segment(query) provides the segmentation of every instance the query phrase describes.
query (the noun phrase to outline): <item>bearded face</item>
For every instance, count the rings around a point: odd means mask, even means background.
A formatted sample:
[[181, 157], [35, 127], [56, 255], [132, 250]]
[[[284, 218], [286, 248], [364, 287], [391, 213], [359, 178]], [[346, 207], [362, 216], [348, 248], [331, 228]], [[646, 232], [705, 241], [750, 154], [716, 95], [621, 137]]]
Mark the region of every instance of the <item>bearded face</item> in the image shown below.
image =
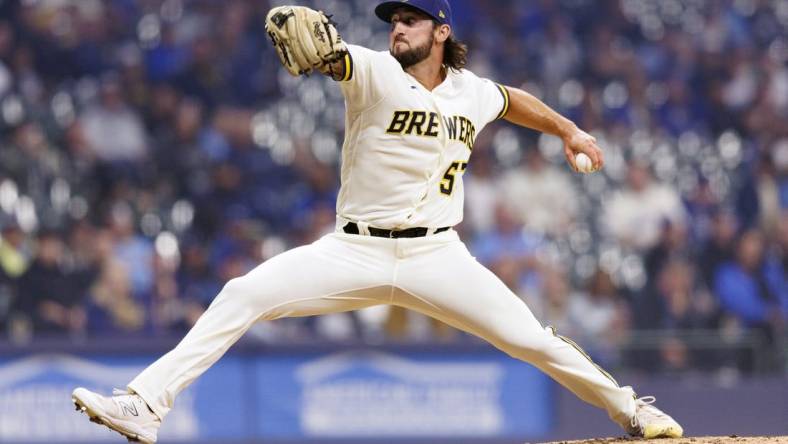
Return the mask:
[[392, 55], [401, 65], [404, 70], [426, 59], [430, 55], [432, 47], [434, 43], [434, 35], [430, 32], [428, 40], [421, 45], [414, 47], [404, 43], [398, 44], [400, 42], [396, 41], [390, 51]]
[[403, 69], [416, 65], [429, 57], [435, 41], [435, 24], [429, 16], [413, 8], [405, 6], [396, 10], [391, 19], [391, 28], [389, 36], [390, 50], [391, 55], [400, 63]]

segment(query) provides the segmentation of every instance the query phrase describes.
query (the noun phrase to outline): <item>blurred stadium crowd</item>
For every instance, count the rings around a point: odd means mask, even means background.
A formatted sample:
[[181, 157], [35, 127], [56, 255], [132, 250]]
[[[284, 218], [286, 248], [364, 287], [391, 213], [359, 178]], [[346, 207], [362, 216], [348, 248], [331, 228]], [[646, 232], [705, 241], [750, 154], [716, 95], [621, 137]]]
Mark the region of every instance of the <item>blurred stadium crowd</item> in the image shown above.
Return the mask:
[[[608, 164], [601, 174], [574, 175], [564, 163], [560, 140], [499, 123], [492, 124], [478, 139], [465, 181], [466, 221], [458, 228], [474, 254], [524, 299], [541, 320], [576, 340], [605, 365], [634, 365], [659, 371], [725, 365], [751, 370], [751, 356], [691, 352], [693, 332], [710, 332], [728, 342], [751, 335], [775, 358], [784, 348], [788, 303], [788, 2], [777, 0], [593, 0], [493, 1], [453, 0], [456, 32], [470, 47], [470, 69], [505, 84], [523, 87], [598, 136]], [[285, 249], [306, 243], [333, 229], [344, 114], [340, 89], [322, 77], [292, 78], [281, 68], [265, 34], [263, 17], [273, 3], [263, 0], [0, 0], [0, 339], [18, 344], [53, 336], [70, 338], [179, 336], [189, 328], [226, 281]], [[311, 319], [292, 319], [256, 326], [249, 337], [270, 342], [362, 339], [368, 341], [469, 341], [473, 339], [402, 309], [384, 307]], [[385, 50], [388, 27], [373, 16], [370, 0], [308, 2], [333, 14], [346, 41]], [[644, 331], [659, 333], [658, 353], [620, 352]], [[777, 357], [771, 368], [786, 368]]]

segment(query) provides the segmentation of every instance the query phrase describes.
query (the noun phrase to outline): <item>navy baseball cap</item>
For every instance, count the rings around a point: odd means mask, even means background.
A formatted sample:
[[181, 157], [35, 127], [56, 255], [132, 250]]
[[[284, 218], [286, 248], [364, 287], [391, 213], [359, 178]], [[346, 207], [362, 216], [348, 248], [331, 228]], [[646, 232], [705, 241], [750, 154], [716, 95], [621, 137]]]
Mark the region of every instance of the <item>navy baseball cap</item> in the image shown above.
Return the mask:
[[380, 4], [375, 8], [375, 14], [382, 20], [390, 23], [394, 10], [400, 7], [408, 6], [418, 10], [428, 15], [439, 23], [453, 26], [451, 8], [447, 0], [404, 0], [400, 1], [387, 1]]

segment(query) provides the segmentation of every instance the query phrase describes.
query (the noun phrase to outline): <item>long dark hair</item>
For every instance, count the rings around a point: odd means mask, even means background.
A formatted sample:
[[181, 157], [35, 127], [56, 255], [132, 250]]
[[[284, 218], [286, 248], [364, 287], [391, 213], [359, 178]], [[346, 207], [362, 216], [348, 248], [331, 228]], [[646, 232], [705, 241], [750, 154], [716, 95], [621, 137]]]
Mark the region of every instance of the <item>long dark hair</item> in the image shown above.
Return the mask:
[[[445, 42], [444, 51], [443, 64], [449, 68], [458, 71], [462, 69], [466, 66], [468, 49], [467, 45], [458, 40], [451, 34]], [[433, 19], [433, 29], [437, 28], [441, 24]]]
[[467, 63], [467, 57], [468, 49], [467, 45], [454, 38], [454, 36], [449, 36], [449, 38], [445, 41], [443, 63], [445, 65], [449, 68], [458, 71], [465, 67]]

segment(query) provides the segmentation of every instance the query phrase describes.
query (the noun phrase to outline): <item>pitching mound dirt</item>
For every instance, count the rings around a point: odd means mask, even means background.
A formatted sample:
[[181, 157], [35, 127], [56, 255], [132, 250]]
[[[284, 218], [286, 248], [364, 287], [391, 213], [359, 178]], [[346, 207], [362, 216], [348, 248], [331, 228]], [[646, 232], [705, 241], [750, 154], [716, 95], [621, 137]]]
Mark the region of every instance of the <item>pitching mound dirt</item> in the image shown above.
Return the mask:
[[633, 444], [637, 442], [652, 444], [788, 444], [788, 436], [762, 437], [741, 437], [735, 436], [709, 437], [688, 437], [676, 439], [667, 439], [645, 440], [638, 438], [628, 438], [624, 437], [614, 438], [604, 438], [575, 441], [565, 441], [548, 444], [617, 444], [622, 443]]

